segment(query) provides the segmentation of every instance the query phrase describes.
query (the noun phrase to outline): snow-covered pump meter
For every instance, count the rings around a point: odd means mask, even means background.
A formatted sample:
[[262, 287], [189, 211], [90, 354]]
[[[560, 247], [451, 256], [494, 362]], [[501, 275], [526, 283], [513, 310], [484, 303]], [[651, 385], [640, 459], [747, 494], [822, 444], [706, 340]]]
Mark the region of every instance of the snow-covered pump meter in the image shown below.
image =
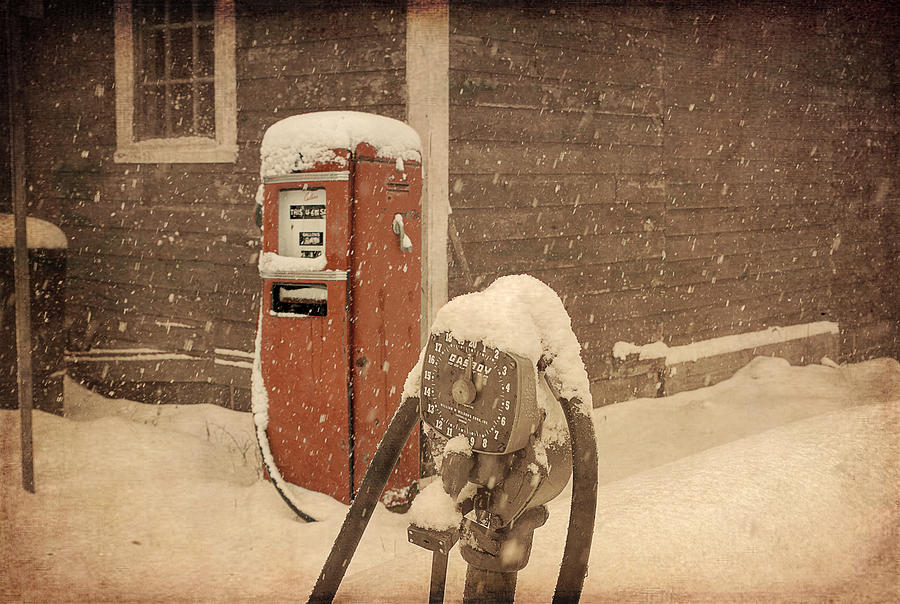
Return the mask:
[[534, 530], [545, 523], [549, 514], [544, 504], [556, 497], [573, 476], [573, 496], [566, 545], [555, 594], [555, 601], [578, 600], [587, 568], [596, 506], [597, 462], [588, 379], [570, 321], [558, 296], [543, 283], [525, 274], [500, 278], [484, 291], [458, 297], [441, 308], [430, 330], [429, 339], [404, 387], [403, 400], [390, 425], [310, 598], [316, 602], [332, 599], [401, 445], [420, 418], [438, 476], [423, 488], [410, 508], [409, 542], [433, 551], [430, 601], [442, 601], [448, 553], [458, 540], [463, 558], [468, 564], [463, 601], [513, 602], [517, 572], [528, 564]]
[[[253, 380], [253, 412], [267, 473], [287, 503], [304, 518], [311, 518], [295, 496], [297, 486], [328, 494], [348, 504], [358, 486], [390, 419], [403, 386], [404, 374], [418, 357], [421, 270], [420, 201], [422, 187], [421, 144], [418, 135], [406, 124], [386, 117], [355, 112], [320, 112], [288, 117], [268, 127], [261, 144], [261, 184], [257, 198], [262, 240], [259, 268], [262, 283], [260, 315]], [[387, 495], [402, 503], [419, 474], [418, 439], [416, 435], [399, 460]]]
[[445, 438], [462, 437], [473, 451], [492, 454], [503, 454], [521, 449], [526, 446], [541, 420], [537, 402], [536, 381], [532, 373], [533, 364], [523, 357], [487, 345], [481, 342], [457, 340], [449, 331], [431, 334], [425, 352], [421, 381], [421, 398], [420, 407], [423, 421]]

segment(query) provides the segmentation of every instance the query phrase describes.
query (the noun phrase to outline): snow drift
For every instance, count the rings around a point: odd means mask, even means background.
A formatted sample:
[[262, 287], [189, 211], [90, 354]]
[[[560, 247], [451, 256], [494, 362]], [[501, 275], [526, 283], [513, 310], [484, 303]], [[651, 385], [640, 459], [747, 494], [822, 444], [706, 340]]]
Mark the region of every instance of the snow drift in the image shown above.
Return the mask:
[[[841, 367], [792, 367], [782, 360], [758, 358], [725, 383], [661, 399], [643, 399], [593, 410], [599, 442], [601, 486], [590, 571], [583, 601], [689, 600], [694, 601], [850, 600], [897, 601], [897, 560], [900, 363], [885, 359]], [[310, 525], [299, 521], [262, 478], [250, 415], [203, 405], [153, 406], [101, 398], [70, 382], [67, 386], [67, 418], [35, 413], [37, 495], [27, 494], [20, 488], [17, 411], [0, 411], [3, 448], [0, 499], [0, 600], [186, 600], [225, 601], [306, 599], [347, 508], [325, 496], [298, 489], [297, 495], [324, 520]], [[431, 553], [406, 543], [407, 517], [378, 508], [338, 595], [338, 601], [426, 601]], [[550, 522], [536, 531], [532, 561], [519, 575], [518, 602], [550, 601], [564, 542], [570, 494], [566, 491], [550, 505]], [[465, 567], [457, 552], [451, 552], [446, 601], [460, 601]]]

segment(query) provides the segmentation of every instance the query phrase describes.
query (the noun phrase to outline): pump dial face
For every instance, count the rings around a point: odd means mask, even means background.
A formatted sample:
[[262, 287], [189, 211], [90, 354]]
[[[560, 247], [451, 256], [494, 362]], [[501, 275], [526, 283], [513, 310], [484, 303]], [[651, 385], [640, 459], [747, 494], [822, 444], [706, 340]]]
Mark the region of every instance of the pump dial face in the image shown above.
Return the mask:
[[497, 454], [506, 453], [512, 436], [518, 413], [519, 363], [515, 357], [479, 342], [460, 341], [446, 332], [431, 335], [426, 349], [421, 378], [421, 412], [423, 421], [447, 438], [464, 435], [474, 451]]

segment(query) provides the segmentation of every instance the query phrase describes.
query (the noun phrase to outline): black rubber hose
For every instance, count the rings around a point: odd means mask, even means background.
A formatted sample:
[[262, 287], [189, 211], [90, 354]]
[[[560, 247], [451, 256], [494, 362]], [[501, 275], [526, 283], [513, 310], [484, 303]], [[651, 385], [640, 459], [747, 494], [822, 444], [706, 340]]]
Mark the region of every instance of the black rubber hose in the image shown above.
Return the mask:
[[[282, 500], [287, 504], [289, 508], [303, 520], [307, 522], [316, 522], [316, 519], [299, 508], [292, 500], [282, 487], [277, 478], [279, 474], [273, 473], [272, 469], [266, 461], [266, 456], [263, 448], [263, 444], [260, 439], [258, 429], [257, 432], [257, 440], [262, 462], [270, 480], [275, 487]], [[268, 437], [266, 432], [266, 439]]]
[[352, 503], [308, 601], [314, 604], [332, 602], [390, 475], [400, 456], [402, 450], [418, 421], [419, 398], [412, 397], [403, 400], [394, 415], [377, 450], [365, 474], [357, 495]]
[[582, 403], [577, 399], [567, 400], [559, 397], [566, 418], [570, 435], [573, 458], [573, 478], [572, 497], [565, 549], [553, 599], [554, 604], [559, 604], [579, 601], [587, 572], [594, 528], [597, 500], [598, 470], [597, 447], [592, 416], [581, 412]]

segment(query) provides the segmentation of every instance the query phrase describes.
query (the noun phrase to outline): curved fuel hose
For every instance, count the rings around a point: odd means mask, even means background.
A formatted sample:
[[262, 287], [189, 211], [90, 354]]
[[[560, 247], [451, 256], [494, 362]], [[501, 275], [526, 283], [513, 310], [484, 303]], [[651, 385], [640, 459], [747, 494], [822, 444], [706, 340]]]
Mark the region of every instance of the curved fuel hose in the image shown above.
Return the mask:
[[261, 304], [259, 315], [254, 358], [251, 374], [251, 383], [253, 395], [252, 402], [252, 414], [255, 432], [263, 466], [270, 480], [283, 500], [293, 512], [306, 522], [316, 522], [315, 518], [301, 510], [290, 496], [280, 471], [271, 456], [271, 450], [267, 432], [268, 416], [267, 418], [268, 397], [261, 370], [262, 330], [263, 308]]
[[276, 490], [282, 499], [294, 513], [298, 515], [303, 520], [307, 522], [316, 522], [316, 519], [299, 508], [290, 497], [281, 483], [282, 480], [277, 468], [271, 468], [266, 460], [266, 455], [265, 451], [268, 447], [268, 443], [263, 443], [259, 434], [259, 430], [257, 430], [257, 441], [264, 468]]
[[374, 511], [391, 473], [398, 460], [402, 450], [419, 420], [419, 398], [411, 397], [402, 401], [389, 424], [384, 436], [375, 453], [322, 570], [309, 599], [310, 603], [321, 603], [334, 601], [333, 600], [371, 516]]
[[576, 398], [568, 400], [557, 396], [565, 415], [571, 439], [571, 445], [573, 457], [572, 496], [565, 548], [553, 599], [554, 604], [577, 602], [580, 598], [587, 571], [594, 529], [597, 500], [598, 470], [597, 445], [591, 414], [582, 412], [582, 402]]

